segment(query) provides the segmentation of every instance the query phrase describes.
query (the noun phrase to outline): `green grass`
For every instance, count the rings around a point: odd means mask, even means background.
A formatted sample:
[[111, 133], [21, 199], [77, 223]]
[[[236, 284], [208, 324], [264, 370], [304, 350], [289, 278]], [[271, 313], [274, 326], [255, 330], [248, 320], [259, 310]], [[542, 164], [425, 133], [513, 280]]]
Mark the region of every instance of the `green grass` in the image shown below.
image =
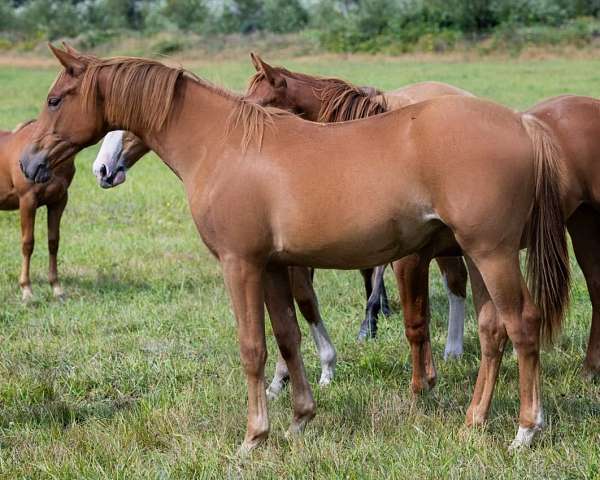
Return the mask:
[[[542, 354], [544, 405], [548, 426], [534, 449], [510, 455], [506, 448], [516, 432], [518, 409], [516, 363], [510, 354], [504, 360], [487, 428], [470, 431], [462, 426], [477, 371], [479, 349], [472, 309], [467, 322], [464, 358], [447, 364], [441, 360], [445, 338], [447, 303], [437, 270], [432, 270], [432, 334], [440, 381], [433, 392], [415, 400], [409, 394], [410, 364], [400, 313], [381, 321], [379, 340], [358, 346], [355, 339], [364, 304], [360, 277], [356, 272], [319, 271], [315, 277], [323, 314], [338, 350], [339, 364], [335, 381], [328, 389], [317, 388], [319, 364], [303, 321], [305, 359], [319, 410], [302, 439], [288, 440], [284, 435], [292, 415], [288, 394], [271, 404], [272, 432], [267, 444], [243, 462], [234, 456], [245, 429], [245, 383], [238, 359], [234, 322], [218, 266], [196, 235], [178, 179], [154, 156], [142, 161], [123, 186], [109, 192], [97, 188], [90, 171], [96, 147], [81, 152], [63, 223], [59, 270], [69, 298], [63, 305], [53, 300], [46, 282], [45, 211], [38, 214], [37, 247], [32, 266], [36, 304], [23, 307], [17, 286], [20, 256], [18, 217], [14, 212], [0, 214], [0, 478], [8, 478], [361, 478], [600, 478], [600, 385], [582, 381], [580, 371], [592, 312], [581, 273], [575, 269], [572, 305], [565, 331], [556, 348]], [[323, 58], [280, 62], [291, 68], [351, 79], [356, 82], [392, 89], [409, 82], [431, 79], [446, 81], [520, 109], [545, 97], [567, 92], [600, 96], [600, 61], [559, 60], [516, 63], [423, 63], [378, 59], [364, 60]], [[56, 71], [1, 68], [0, 128], [9, 128], [37, 113]], [[251, 72], [250, 62], [208, 64], [196, 72], [240, 91]], [[273, 373], [275, 353], [274, 343], [269, 333], [268, 376]], [[397, 294], [392, 294], [394, 308], [398, 312]]]

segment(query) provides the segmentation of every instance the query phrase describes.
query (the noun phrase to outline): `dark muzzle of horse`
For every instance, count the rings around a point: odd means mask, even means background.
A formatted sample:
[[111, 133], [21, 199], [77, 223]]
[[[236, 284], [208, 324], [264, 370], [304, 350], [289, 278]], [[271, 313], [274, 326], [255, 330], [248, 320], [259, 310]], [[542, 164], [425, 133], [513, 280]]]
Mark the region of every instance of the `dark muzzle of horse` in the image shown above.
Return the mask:
[[42, 151], [39, 151], [34, 153], [28, 148], [22, 155], [19, 163], [23, 173], [27, 179], [36, 183], [44, 183], [48, 181], [51, 175], [46, 156]]

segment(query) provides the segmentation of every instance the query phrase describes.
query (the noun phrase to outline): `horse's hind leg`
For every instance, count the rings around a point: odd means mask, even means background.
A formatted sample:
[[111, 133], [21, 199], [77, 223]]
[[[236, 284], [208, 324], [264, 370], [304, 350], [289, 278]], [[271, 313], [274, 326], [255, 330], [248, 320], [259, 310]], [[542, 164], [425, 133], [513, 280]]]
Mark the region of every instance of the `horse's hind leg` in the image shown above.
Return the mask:
[[31, 258], [34, 248], [34, 232], [37, 203], [34, 195], [27, 195], [20, 198], [19, 205], [21, 229], [22, 265], [19, 282], [21, 288], [23, 301], [27, 302], [33, 299], [33, 293], [31, 288], [30, 275], [30, 264]]
[[[290, 267], [288, 271], [291, 282], [293, 296], [302, 314], [307, 321], [319, 354], [321, 366], [321, 375], [319, 384], [323, 386], [327, 385], [333, 380], [336, 362], [336, 353], [335, 348], [330, 339], [320, 314], [317, 297], [312, 284], [312, 275], [310, 269], [303, 267]], [[267, 391], [268, 399], [275, 399], [280, 393], [289, 379], [289, 374], [287, 366], [280, 353], [279, 355], [273, 379]]]
[[466, 295], [467, 271], [461, 257], [441, 257], [436, 259], [442, 275], [449, 302], [448, 333], [444, 353], [444, 360], [451, 358], [457, 358], [463, 355], [463, 345]]
[[372, 268], [359, 270], [363, 278], [366, 296], [365, 318], [362, 322], [359, 330], [358, 339], [360, 341], [370, 338], [375, 338], [377, 328], [376, 319], [380, 309], [380, 294], [374, 295], [373, 292], [373, 286], [376, 275], [376, 269]]
[[302, 431], [306, 424], [315, 416], [315, 403], [313, 399], [311, 389], [307, 379], [300, 351], [301, 334], [297, 322], [287, 267], [273, 267], [268, 269], [265, 275], [265, 300], [281, 355], [287, 365], [292, 386], [292, 391], [294, 418], [290, 428], [290, 433], [296, 433]]
[[519, 430], [511, 446], [513, 448], [530, 445], [535, 435], [543, 426], [543, 416], [541, 404], [539, 352], [541, 318], [539, 311], [532, 300], [520, 271], [518, 251], [514, 249], [492, 255], [482, 256], [472, 258], [481, 275], [490, 298], [495, 308], [495, 316], [485, 313], [486, 303], [480, 307], [480, 316], [485, 323], [480, 328], [482, 351], [482, 361], [473, 400], [467, 415], [467, 424], [481, 423], [487, 416], [507, 334], [517, 352], [518, 359], [520, 403]]
[[415, 394], [433, 387], [436, 381], [436, 372], [432, 356], [429, 329], [429, 292], [428, 287], [430, 258], [421, 254], [414, 254], [393, 262], [393, 267], [397, 280], [404, 313], [405, 333], [410, 345], [412, 362], [412, 375], [411, 388]]
[[481, 359], [479, 371], [471, 403], [467, 412], [466, 421], [467, 425], [482, 425], [487, 418], [507, 338], [506, 329], [501, 323], [496, 313], [496, 309], [479, 272], [472, 262], [467, 260], [474, 304], [477, 315], [479, 336], [481, 352]]
[[591, 378], [600, 374], [600, 214], [592, 208], [584, 205], [573, 214], [568, 221], [568, 230], [571, 236], [574, 250], [577, 260], [584, 274], [592, 305], [592, 319], [586, 356], [583, 366], [584, 376]]
[[48, 279], [52, 289], [53, 295], [57, 298], [61, 298], [65, 295], [58, 279], [57, 263], [57, 259], [60, 237], [60, 224], [62, 216], [68, 200], [68, 196], [66, 193], [58, 202], [47, 207], [48, 242], [49, 258], [49, 268]]
[[378, 314], [381, 309], [381, 300], [383, 296], [384, 282], [384, 275], [387, 265], [383, 265], [375, 268], [372, 275], [372, 291], [368, 298], [365, 313], [365, 318], [361, 324], [358, 336], [358, 340], [362, 341], [368, 338], [375, 338], [377, 333], [377, 318]]
[[335, 371], [336, 361], [336, 351], [326, 329], [320, 313], [317, 296], [313, 286], [312, 273], [309, 268], [301, 267], [293, 267], [291, 272], [292, 292], [302, 314], [307, 321], [314, 341], [318, 351], [321, 367], [321, 374], [319, 384], [322, 386], [328, 385], [333, 379]]

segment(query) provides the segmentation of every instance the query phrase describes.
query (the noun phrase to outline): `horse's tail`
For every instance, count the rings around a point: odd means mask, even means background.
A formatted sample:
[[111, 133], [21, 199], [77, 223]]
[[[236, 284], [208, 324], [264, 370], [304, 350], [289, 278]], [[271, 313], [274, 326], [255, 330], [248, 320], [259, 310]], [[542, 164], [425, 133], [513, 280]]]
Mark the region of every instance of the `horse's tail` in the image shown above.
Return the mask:
[[560, 330], [564, 314], [569, 301], [569, 262], [566, 232], [561, 203], [561, 183], [562, 179], [560, 157], [560, 151], [547, 127], [535, 117], [525, 113], [522, 117], [522, 123], [532, 142], [534, 153], [534, 167], [535, 197], [531, 215], [526, 231], [527, 251], [527, 276], [529, 287], [535, 302], [541, 312], [541, 333], [543, 341], [551, 343], [554, 337]]

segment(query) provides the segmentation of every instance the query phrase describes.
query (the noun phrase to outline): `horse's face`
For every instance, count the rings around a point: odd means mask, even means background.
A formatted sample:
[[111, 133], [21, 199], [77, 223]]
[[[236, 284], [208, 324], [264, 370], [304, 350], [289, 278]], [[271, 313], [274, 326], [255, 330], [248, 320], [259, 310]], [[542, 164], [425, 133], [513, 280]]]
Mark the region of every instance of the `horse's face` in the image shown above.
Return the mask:
[[296, 105], [293, 99], [293, 94], [286, 78], [280, 70], [267, 64], [257, 55], [251, 52], [251, 58], [256, 69], [259, 74], [255, 79], [245, 97], [246, 100], [263, 106], [268, 106], [275, 107], [291, 111], [296, 111]]
[[93, 164], [93, 171], [101, 188], [111, 188], [117, 186], [126, 181], [126, 173], [149, 149], [140, 138], [130, 132], [120, 130], [109, 132], [105, 137], [103, 141], [99, 152]]
[[41, 114], [38, 119], [32, 142], [24, 152], [21, 158], [21, 169], [27, 178], [37, 183], [42, 183], [48, 180], [52, 169], [85, 147], [95, 143], [102, 137], [104, 124], [99, 105], [85, 106], [80, 95], [82, 80], [87, 67], [87, 61], [75, 55], [72, 50], [66, 51], [60, 50], [50, 46], [52, 51], [64, 68], [55, 81], [49, 92]]

